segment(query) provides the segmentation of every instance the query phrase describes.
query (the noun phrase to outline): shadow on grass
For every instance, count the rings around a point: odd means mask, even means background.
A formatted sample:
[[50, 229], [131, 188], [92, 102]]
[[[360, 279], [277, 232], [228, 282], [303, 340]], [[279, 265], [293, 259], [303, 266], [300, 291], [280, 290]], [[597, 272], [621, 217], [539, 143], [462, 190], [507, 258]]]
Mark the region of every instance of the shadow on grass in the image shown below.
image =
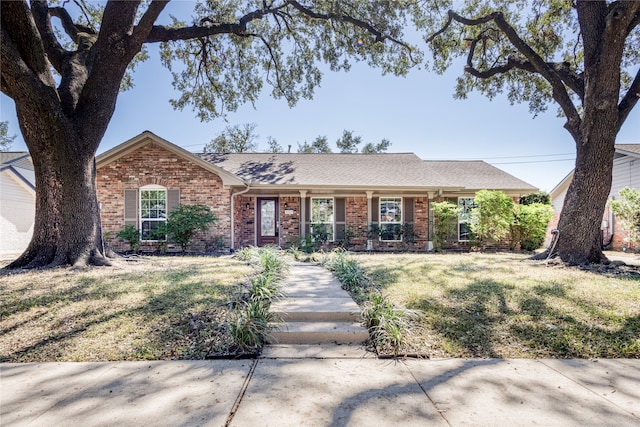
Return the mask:
[[215, 324], [225, 316], [228, 304], [239, 288], [235, 285], [227, 285], [217, 282], [215, 277], [203, 278], [202, 271], [186, 268], [179, 268], [168, 271], [138, 273], [110, 271], [106, 278], [68, 276], [67, 284], [41, 284], [41, 290], [29, 284], [23, 289], [16, 287], [1, 296], [0, 362], [70, 360], [130, 360], [165, 359], [203, 359], [208, 351]]
[[524, 288], [496, 281], [474, 281], [466, 286], [447, 290], [442, 298], [417, 300], [409, 307], [422, 309], [426, 314], [425, 322], [428, 328], [442, 338], [445, 349], [449, 355], [467, 357], [514, 357], [513, 353], [505, 354], [501, 348], [521, 349], [516, 357], [601, 358], [640, 358], [640, 316], [627, 317], [612, 312], [611, 308], [571, 295], [570, 288], [553, 283]]

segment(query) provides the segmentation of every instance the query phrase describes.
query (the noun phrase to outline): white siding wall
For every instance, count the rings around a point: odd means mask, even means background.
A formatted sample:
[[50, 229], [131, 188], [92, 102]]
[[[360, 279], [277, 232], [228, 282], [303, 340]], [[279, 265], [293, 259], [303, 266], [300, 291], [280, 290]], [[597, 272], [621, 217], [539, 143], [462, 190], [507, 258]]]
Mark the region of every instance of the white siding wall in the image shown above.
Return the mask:
[[19, 255], [27, 246], [32, 236], [35, 213], [35, 196], [18, 181], [14, 177], [13, 173], [8, 171], [0, 172], [0, 256], [6, 256]]
[[613, 163], [612, 186], [610, 197], [618, 198], [620, 190], [625, 187], [629, 187], [637, 189], [640, 189], [640, 158], [637, 158], [629, 156], [624, 156], [616, 159], [615, 158]]

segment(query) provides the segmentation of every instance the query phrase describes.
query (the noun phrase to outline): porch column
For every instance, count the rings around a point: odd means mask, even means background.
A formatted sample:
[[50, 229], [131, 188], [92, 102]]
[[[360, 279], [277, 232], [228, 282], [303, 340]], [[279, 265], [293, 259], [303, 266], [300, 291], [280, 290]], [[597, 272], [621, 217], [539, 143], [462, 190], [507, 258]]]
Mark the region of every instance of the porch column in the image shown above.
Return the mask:
[[369, 226], [372, 222], [372, 197], [374, 192], [372, 191], [366, 191], [367, 199], [367, 226]]
[[306, 198], [307, 190], [299, 190], [300, 194], [300, 208], [299, 210], [300, 214], [299, 223], [300, 231], [300, 235], [303, 239], [306, 235], [306, 225], [305, 221], [306, 215]]

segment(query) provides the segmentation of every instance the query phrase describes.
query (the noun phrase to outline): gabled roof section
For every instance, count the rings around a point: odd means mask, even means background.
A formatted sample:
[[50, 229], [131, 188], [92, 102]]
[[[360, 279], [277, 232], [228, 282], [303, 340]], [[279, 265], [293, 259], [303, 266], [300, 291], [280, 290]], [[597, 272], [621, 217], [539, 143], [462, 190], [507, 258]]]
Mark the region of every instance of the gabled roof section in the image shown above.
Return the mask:
[[431, 169], [445, 177], [450, 184], [459, 186], [465, 189], [474, 191], [484, 189], [523, 192], [534, 192], [539, 190], [539, 189], [517, 178], [498, 168], [480, 160], [475, 161], [424, 161], [427, 168]]
[[615, 144], [616, 156], [621, 155], [626, 155], [640, 158], [640, 144]]
[[[637, 157], [640, 158], [640, 144], [615, 144], [615, 151], [614, 158], [618, 157], [627, 156]], [[572, 181], [575, 169], [574, 169], [565, 177], [551, 190], [550, 194], [552, 197], [557, 196], [556, 197], [564, 191]]]
[[34, 169], [30, 154], [27, 152], [0, 152], [0, 172], [8, 173], [30, 191], [35, 193], [35, 176]]
[[303, 186], [307, 187], [372, 188], [399, 187], [403, 188], [444, 189], [453, 188], [452, 183], [434, 169], [427, 168], [422, 160], [412, 153], [348, 154], [336, 153], [207, 153], [198, 155], [203, 159], [235, 174], [253, 185]]
[[242, 179], [230, 172], [214, 164], [204, 161], [199, 157], [168, 141], [160, 137], [149, 131], [145, 131], [140, 134], [121, 144], [103, 153], [96, 157], [97, 169], [124, 156], [148, 144], [155, 144], [178, 156], [218, 175], [222, 180], [224, 186], [241, 185], [245, 185]]

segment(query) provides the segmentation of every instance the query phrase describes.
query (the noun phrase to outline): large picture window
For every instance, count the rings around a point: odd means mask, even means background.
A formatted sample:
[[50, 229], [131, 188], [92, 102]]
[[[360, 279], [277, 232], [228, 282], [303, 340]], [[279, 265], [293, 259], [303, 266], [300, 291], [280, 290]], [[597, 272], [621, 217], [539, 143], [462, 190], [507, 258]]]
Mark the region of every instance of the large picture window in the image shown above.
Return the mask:
[[458, 224], [458, 241], [469, 241], [471, 236], [470, 232], [471, 210], [476, 207], [473, 197], [459, 197], [458, 200], [459, 213]]
[[310, 215], [311, 231], [312, 235], [324, 232], [327, 232], [327, 241], [334, 241], [334, 198], [311, 198], [311, 217]]
[[165, 223], [167, 219], [167, 190], [159, 186], [147, 186], [140, 189], [141, 239], [145, 241], [154, 240], [159, 240], [159, 236], [154, 231], [158, 229], [161, 225]]
[[380, 240], [385, 241], [400, 241], [402, 238], [402, 197], [387, 198], [381, 197], [379, 202], [380, 226]]

